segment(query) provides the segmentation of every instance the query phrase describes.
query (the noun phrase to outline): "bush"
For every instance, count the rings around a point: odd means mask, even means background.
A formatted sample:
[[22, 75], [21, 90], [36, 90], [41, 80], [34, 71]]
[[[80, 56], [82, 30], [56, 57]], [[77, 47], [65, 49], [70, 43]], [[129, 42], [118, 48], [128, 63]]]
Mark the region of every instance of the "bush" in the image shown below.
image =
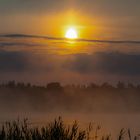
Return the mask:
[[22, 122], [18, 120], [19, 121], [10, 122], [6, 122], [6, 123], [2, 125], [0, 132], [0, 140], [82, 140], [86, 139], [86, 131], [82, 130], [79, 130], [79, 128], [77, 122], [74, 122], [72, 126], [66, 126], [60, 117], [57, 119], [55, 119], [55, 120], [44, 127], [44, 126], [40, 128], [32, 127], [29, 124], [27, 119], [26, 119]]
[[[70, 126], [71, 125], [65, 125], [60, 116], [59, 118], [54, 120], [54, 121], [49, 123], [45, 126], [39, 127], [41, 128], [31, 126], [28, 121], [29, 120], [25, 119], [22, 121], [16, 120], [18, 121], [8, 122], [4, 123], [1, 127], [0, 132], [0, 140], [112, 140], [112, 139], [111, 135], [105, 135], [103, 136], [98, 134], [99, 130], [100, 130], [100, 126], [97, 126], [95, 130], [93, 131], [92, 125], [90, 124], [88, 128], [85, 130], [80, 129], [79, 126], [76, 121]], [[138, 140], [138, 139], [140, 136], [140, 135], [132, 136], [131, 135], [130, 129], [128, 129], [128, 135], [129, 136], [125, 137], [126, 131], [123, 129], [121, 129], [117, 138], [115, 139], [120, 140], [124, 140], [125, 138], [128, 140]]]

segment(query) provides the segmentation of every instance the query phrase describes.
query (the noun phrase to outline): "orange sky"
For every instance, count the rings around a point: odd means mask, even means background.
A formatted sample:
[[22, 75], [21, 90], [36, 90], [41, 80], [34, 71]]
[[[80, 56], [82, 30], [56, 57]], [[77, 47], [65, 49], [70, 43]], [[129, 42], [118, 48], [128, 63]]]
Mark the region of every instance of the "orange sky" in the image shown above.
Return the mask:
[[0, 19], [2, 19], [0, 23], [0, 27], [1, 29], [0, 34], [12, 33], [27, 34], [33, 34], [50, 36], [57, 37], [64, 37], [66, 30], [69, 26], [74, 26], [77, 30], [80, 38], [95, 39], [103, 39], [126, 40], [140, 40], [140, 31], [139, 33], [140, 26], [140, 22], [139, 18], [140, 16], [139, 5], [139, 1], [121, 0], [115, 1], [117, 0], [94, 0], [96, 1], [89, 0], [85, 1], [81, 0], [75, 0], [55, 1], [57, 0], [51, 1], [47, 0], [43, 1], [32, 0], [28, 1], [14, 0], [13, 2], [9, 0], [3, 1], [0, 1]]

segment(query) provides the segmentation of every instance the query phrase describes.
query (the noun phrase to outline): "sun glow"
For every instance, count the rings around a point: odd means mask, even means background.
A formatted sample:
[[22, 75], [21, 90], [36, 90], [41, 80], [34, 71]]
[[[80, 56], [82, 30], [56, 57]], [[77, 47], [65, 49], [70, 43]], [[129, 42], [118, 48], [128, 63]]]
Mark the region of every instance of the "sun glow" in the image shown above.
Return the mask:
[[70, 39], [74, 39], [78, 38], [78, 36], [77, 32], [75, 28], [69, 28], [66, 33], [65, 36], [66, 38]]

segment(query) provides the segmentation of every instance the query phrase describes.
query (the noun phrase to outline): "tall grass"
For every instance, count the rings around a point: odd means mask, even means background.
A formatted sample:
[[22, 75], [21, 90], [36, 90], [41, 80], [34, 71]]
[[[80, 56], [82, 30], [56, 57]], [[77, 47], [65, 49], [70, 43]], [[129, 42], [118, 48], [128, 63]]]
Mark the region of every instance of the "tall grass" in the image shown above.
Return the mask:
[[[76, 121], [71, 125], [65, 125], [61, 117], [60, 117], [49, 123], [45, 126], [37, 127], [30, 125], [27, 119], [20, 121], [19, 120], [11, 122], [7, 122], [2, 125], [1, 124], [0, 133], [0, 140], [112, 140], [111, 135], [99, 136], [98, 132], [100, 129], [99, 125], [93, 132], [92, 126], [93, 125], [89, 124], [89, 127], [84, 130], [80, 128], [77, 122]], [[125, 132], [123, 128], [120, 132], [118, 137], [117, 140], [123, 140]], [[132, 140], [137, 140], [138, 136], [135, 136], [133, 139], [130, 132], [130, 130], [128, 130], [128, 135], [127, 139]]]

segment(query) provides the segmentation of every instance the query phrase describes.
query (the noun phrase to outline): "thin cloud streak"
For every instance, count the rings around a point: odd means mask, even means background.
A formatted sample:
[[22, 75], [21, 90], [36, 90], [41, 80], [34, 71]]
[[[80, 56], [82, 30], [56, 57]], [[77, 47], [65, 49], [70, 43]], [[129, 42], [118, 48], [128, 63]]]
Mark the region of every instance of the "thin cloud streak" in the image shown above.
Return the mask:
[[[81, 42], [96, 43], [101, 43], [116, 44], [140, 44], [140, 43], [139, 39], [138, 41], [132, 40], [98, 40], [86, 39], [80, 38], [78, 39], [74, 39], [75, 42]], [[0, 35], [1, 38], [5, 37], [6, 38], [34, 38], [43, 39], [60, 41], [68, 41], [69, 39], [64, 38], [50, 37], [46, 36], [32, 35], [18, 34], [8, 34], [6, 35]]]

